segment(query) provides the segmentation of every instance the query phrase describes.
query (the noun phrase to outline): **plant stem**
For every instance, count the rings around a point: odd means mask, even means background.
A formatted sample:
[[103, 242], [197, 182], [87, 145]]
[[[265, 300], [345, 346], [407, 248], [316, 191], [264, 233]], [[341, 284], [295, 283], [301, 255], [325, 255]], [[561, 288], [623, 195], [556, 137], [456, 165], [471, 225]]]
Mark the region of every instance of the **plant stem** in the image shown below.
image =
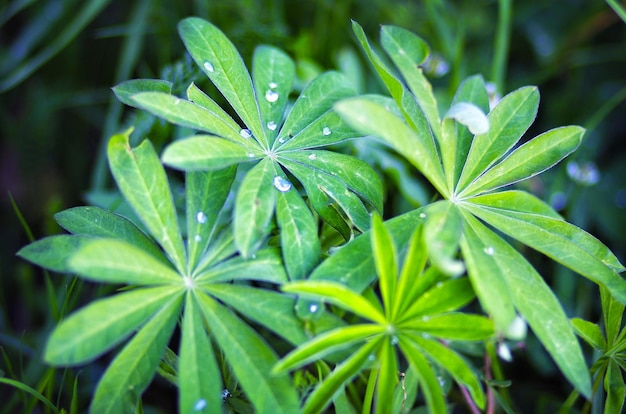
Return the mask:
[[492, 82], [496, 85], [496, 90], [502, 94], [504, 91], [504, 80], [507, 67], [511, 29], [512, 4], [512, 0], [498, 0], [498, 19], [494, 47], [494, 54], [491, 78]]

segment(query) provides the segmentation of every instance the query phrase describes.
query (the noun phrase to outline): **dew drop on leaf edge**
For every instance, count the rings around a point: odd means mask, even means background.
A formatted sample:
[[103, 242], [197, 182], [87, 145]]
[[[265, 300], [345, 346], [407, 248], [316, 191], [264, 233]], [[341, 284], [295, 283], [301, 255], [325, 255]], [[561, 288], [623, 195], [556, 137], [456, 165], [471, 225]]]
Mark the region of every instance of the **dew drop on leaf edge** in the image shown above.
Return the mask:
[[252, 132], [248, 129], [244, 129], [246, 128], [240, 130], [240, 136], [244, 138], [250, 138], [252, 136]]
[[292, 184], [286, 179], [280, 176], [275, 176], [273, 182], [274, 187], [278, 190], [282, 192], [286, 192], [290, 190], [292, 186]]

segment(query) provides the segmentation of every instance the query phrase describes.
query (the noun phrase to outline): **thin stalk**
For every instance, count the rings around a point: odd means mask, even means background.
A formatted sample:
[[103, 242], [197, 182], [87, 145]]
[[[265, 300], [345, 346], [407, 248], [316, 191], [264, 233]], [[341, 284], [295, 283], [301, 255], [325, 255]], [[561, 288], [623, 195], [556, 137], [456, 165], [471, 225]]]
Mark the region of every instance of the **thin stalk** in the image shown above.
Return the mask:
[[512, 8], [512, 0], [498, 0], [498, 19], [494, 47], [494, 55], [491, 78], [496, 87], [496, 90], [502, 93], [505, 86], [504, 81], [507, 68], [507, 62], [508, 58], [511, 32]]
[[615, 0], [606, 0], [607, 3], [626, 24], [626, 9], [620, 4]]

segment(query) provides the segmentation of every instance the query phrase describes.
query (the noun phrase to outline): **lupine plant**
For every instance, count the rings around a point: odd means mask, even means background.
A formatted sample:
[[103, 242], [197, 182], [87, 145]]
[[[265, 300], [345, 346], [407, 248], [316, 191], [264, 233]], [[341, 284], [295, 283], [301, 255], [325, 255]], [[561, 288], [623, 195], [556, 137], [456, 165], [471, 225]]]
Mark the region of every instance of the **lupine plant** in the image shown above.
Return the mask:
[[[58, 213], [55, 219], [71, 234], [47, 237], [21, 249], [19, 256], [53, 271], [74, 274], [86, 280], [123, 286], [112, 295], [85, 306], [60, 323], [50, 336], [44, 357], [53, 366], [85, 364], [123, 344], [98, 383], [90, 408], [93, 413], [135, 412], [156, 371], [177, 385], [179, 412], [321, 412], [332, 404], [340, 412], [408, 412], [420, 401], [436, 414], [450, 409], [447, 398], [454, 387], [472, 412], [493, 408], [495, 392], [490, 365], [497, 364], [493, 344], [520, 337], [510, 329], [524, 320], [575, 389], [572, 399], [595, 392], [575, 331], [606, 354], [591, 368], [596, 378], [604, 378], [610, 407], [617, 407], [623, 337], [616, 334], [626, 298], [622, 264], [598, 239], [569, 223], [541, 199], [511, 186], [549, 169], [577, 148], [585, 131], [576, 125], [554, 129], [520, 144], [537, 113], [539, 94], [534, 86], [516, 89], [491, 107], [483, 78], [474, 75], [461, 83], [450, 107], [442, 111], [421, 68], [430, 53], [424, 41], [402, 28], [386, 26], [381, 29], [381, 46], [396, 69], [391, 69], [373, 49], [360, 25], [353, 23], [355, 35], [390, 95], [357, 95], [349, 80], [337, 72], [322, 73], [294, 96], [295, 65], [287, 54], [271, 46], [259, 46], [254, 52], [250, 73], [235, 47], [217, 27], [196, 17], [181, 21], [178, 29], [188, 52], [230, 105], [224, 109], [194, 84], [188, 86], [185, 97], [173, 96], [171, 83], [152, 79], [129, 80], [113, 88], [117, 97], [128, 105], [148, 112], [191, 132], [167, 145], [160, 157], [148, 139], [133, 148], [129, 139], [132, 128], [111, 138], [108, 147], [109, 166], [123, 199], [133, 209], [137, 222], [102, 207], [77, 207]], [[385, 144], [410, 163], [431, 184], [439, 199], [383, 222], [383, 188], [379, 174], [362, 160], [324, 147], [367, 136]], [[571, 323], [548, 284], [512, 244], [512, 239], [535, 249], [601, 286], [607, 337], [603, 340], [596, 326], [576, 319]], [[179, 171], [169, 177], [184, 175], [184, 208], [177, 208], [165, 166]], [[478, 348], [487, 363], [483, 367], [469, 350]], [[181, 341], [171, 339], [177, 330]]]

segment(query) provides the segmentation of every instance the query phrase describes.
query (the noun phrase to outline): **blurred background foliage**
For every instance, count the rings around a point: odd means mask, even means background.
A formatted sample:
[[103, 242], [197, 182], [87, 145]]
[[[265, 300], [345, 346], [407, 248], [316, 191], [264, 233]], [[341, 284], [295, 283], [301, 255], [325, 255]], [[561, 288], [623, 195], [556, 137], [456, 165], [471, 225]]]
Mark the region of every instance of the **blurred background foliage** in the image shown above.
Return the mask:
[[[433, 57], [427, 66], [442, 106], [449, 102], [462, 78], [480, 72], [495, 88], [494, 94], [504, 94], [522, 85], [538, 85], [542, 98], [539, 115], [528, 137], [560, 125], [578, 124], [589, 128], [581, 149], [559, 166], [522, 186], [553, 204], [567, 219], [600, 237], [624, 262], [626, 251], [626, 24], [606, 2], [599, 0], [524, 1], [500, 0], [313, 0], [219, 1], [5, 0], [0, 3], [0, 232], [0, 351], [0, 373], [36, 388], [59, 406], [68, 407], [75, 373], [53, 371], [42, 365], [39, 356], [48, 331], [67, 311], [104, 293], [95, 285], [72, 285], [72, 278], [50, 276], [16, 259], [15, 252], [30, 240], [12, 204], [12, 200], [37, 239], [61, 231], [52, 218], [54, 212], [85, 203], [112, 186], [102, 148], [108, 137], [131, 123], [137, 124], [136, 140], [148, 136], [159, 145], [177, 132], [146, 115], [127, 110], [113, 98], [111, 86], [130, 78], [164, 78], [175, 82], [175, 93], [181, 93], [192, 79], [211, 90], [185, 53], [176, 30], [177, 21], [192, 14], [207, 19], [222, 29], [249, 63], [255, 45], [266, 42], [285, 49], [297, 62], [301, 83], [322, 70], [339, 69], [349, 73], [363, 93], [383, 90], [362, 57], [352, 36], [350, 18], [359, 22], [373, 40], [377, 37], [379, 24], [396, 24], [417, 33], [430, 44]], [[526, 352], [516, 352], [514, 363], [507, 365], [522, 412], [549, 412], [567, 396], [568, 389], [542, 351], [529, 340]], [[385, 169], [387, 186], [401, 189], [388, 195], [386, 216], [393, 216], [429, 198], [428, 190], [391, 154], [384, 160], [363, 143], [345, 148]], [[599, 319], [598, 294], [590, 284], [540, 256], [527, 252], [541, 273], [551, 282], [570, 314], [594, 321]], [[35, 402], [5, 385], [0, 385], [0, 401], [9, 401], [0, 412], [33, 407]], [[79, 370], [78, 395], [88, 395], [105, 362]]]

